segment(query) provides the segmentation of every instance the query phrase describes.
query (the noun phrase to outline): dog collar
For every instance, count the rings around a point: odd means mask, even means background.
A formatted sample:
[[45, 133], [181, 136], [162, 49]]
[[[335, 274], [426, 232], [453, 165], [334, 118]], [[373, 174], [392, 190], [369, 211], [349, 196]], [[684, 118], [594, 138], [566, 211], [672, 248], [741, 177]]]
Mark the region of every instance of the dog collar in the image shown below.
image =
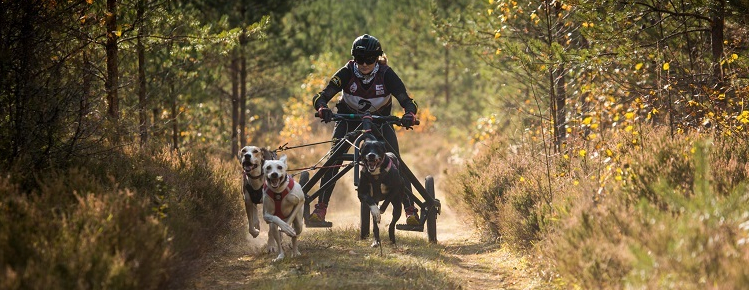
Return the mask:
[[262, 178], [263, 176], [262, 172], [257, 176], [253, 176], [250, 174], [249, 174], [245, 171], [243, 171], [244, 175], [249, 178], [255, 180]]

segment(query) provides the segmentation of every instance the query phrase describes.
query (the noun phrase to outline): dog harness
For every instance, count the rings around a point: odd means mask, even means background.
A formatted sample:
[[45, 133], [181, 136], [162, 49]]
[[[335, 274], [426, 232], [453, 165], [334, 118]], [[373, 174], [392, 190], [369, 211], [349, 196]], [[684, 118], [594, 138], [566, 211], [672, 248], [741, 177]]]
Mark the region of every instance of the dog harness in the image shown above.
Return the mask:
[[262, 203], [263, 186], [257, 189], [255, 189], [251, 186], [250, 179], [258, 179], [263, 177], [262, 173], [256, 177], [249, 174], [245, 173], [245, 177], [246, 177], [244, 184], [244, 189], [246, 194], [249, 195], [250, 200], [255, 204], [259, 204]]
[[376, 180], [377, 180], [382, 176], [386, 175], [393, 167], [398, 168], [399, 166], [397, 158], [394, 158], [388, 155], [385, 155], [385, 159], [389, 160], [387, 166], [383, 169], [381, 173], [377, 175], [370, 175]]
[[282, 192], [278, 193], [271, 191], [265, 182], [263, 186], [263, 189], [268, 197], [272, 198], [275, 204], [275, 210], [274, 215], [280, 218], [285, 220], [286, 216], [282, 213], [281, 206], [282, 201], [294, 186], [294, 182], [293, 178], [289, 175], [287, 175], [288, 181], [289, 179], [288, 185]]

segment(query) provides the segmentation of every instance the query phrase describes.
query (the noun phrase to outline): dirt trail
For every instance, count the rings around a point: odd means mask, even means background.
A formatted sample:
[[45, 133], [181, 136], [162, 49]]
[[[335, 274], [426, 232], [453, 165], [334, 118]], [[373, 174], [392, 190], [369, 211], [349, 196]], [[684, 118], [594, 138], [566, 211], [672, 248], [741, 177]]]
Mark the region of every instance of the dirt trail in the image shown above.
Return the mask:
[[[460, 214], [447, 202], [443, 192], [439, 187], [438, 177], [436, 177], [436, 197], [442, 201], [443, 209], [437, 221], [438, 250], [440, 254], [440, 261], [436, 261], [442, 272], [449, 273], [447, 279], [459, 282], [459, 289], [536, 289], [536, 282], [523, 259], [515, 253], [499, 247], [496, 243], [484, 243], [479, 240], [470, 223], [461, 218]], [[196, 276], [184, 283], [187, 289], [249, 289], [255, 287], [258, 282], [257, 275], [280, 275], [276, 273], [260, 273], [269, 271], [267, 266], [275, 255], [264, 252], [267, 239], [267, 225], [261, 221], [261, 236], [253, 239], [246, 231], [246, 220], [242, 225], [237, 227], [237, 234], [229, 236], [226, 240], [216, 242], [216, 251], [206, 257], [201, 264], [205, 265]], [[317, 247], [327, 242], [304, 240], [312, 233], [319, 232], [357, 229], [358, 234], [359, 221], [358, 200], [355, 195], [350, 173], [337, 184], [327, 217], [334, 225], [332, 229], [306, 228], [300, 240], [302, 256], [316, 255], [315, 251], [336, 251], [339, 247], [335, 245], [331, 246]], [[426, 232], [413, 232], [397, 231], [398, 237], [410, 237], [423, 240], [424, 248], [429, 245]], [[364, 247], [342, 250], [343, 254], [358, 254], [372, 249]], [[286, 285], [280, 287], [272, 286], [271, 289], [298, 289], [305, 285], [304, 281], [300, 284]], [[343, 265], [321, 266], [326, 269], [320, 271], [333, 271]], [[387, 212], [383, 217], [383, 226], [390, 222], [391, 216]], [[293, 266], [299, 269], [290, 271], [306, 272], [301, 266]], [[351, 288], [338, 285], [331, 288]], [[395, 249], [395, 252], [409, 250]], [[290, 241], [286, 237], [285, 244]]]

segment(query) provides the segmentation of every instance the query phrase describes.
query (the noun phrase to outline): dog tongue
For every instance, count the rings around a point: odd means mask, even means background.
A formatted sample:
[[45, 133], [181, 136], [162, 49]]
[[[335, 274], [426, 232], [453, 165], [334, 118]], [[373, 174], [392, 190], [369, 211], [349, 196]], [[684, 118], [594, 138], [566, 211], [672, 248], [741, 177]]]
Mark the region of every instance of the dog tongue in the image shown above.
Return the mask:
[[271, 186], [275, 188], [279, 187], [279, 186], [281, 182], [281, 178], [277, 178], [275, 179], [271, 179]]

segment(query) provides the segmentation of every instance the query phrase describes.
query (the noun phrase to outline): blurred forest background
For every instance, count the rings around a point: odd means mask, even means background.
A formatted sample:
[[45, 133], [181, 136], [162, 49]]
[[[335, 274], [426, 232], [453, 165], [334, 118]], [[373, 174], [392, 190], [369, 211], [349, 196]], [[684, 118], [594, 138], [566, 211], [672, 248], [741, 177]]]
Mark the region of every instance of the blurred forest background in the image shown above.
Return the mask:
[[[461, 167], [448, 170], [446, 187], [493, 239], [539, 255], [549, 279], [564, 288], [615, 288], [623, 283], [637, 287], [700, 289], [710, 285], [733, 288], [749, 284], [749, 271], [742, 264], [749, 259], [745, 179], [749, 176], [747, 138], [749, 82], [749, 0], [656, 1], [466, 0], [291, 1], [157, 0], [0, 0], [0, 244], [0, 289], [77, 289], [96, 284], [118, 288], [158, 288], [175, 281], [174, 264], [185, 266], [210, 243], [208, 238], [222, 232], [222, 221], [242, 214], [236, 199], [225, 197], [237, 190], [235, 153], [246, 144], [275, 147], [319, 141], [330, 132], [314, 118], [310, 99], [349, 58], [352, 40], [365, 32], [378, 37], [395, 70], [419, 104], [421, 124], [403, 149], [429, 148], [429, 152], [444, 152], [437, 161]], [[655, 226], [655, 219], [678, 230], [671, 231]], [[207, 193], [226, 192], [224, 198]]]

